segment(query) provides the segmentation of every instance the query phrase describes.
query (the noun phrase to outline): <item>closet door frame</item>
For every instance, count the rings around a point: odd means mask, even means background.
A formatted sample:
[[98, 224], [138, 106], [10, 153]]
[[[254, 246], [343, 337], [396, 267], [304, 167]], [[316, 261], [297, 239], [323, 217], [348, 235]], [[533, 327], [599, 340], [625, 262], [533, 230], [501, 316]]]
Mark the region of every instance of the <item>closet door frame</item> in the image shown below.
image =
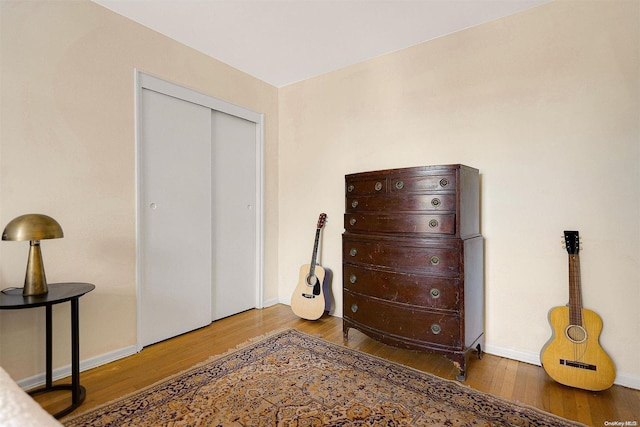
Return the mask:
[[140, 121], [142, 104], [141, 102], [143, 89], [149, 90], [188, 101], [227, 114], [241, 118], [256, 124], [256, 133], [255, 137], [256, 145], [256, 198], [254, 206], [256, 206], [256, 237], [255, 260], [256, 271], [255, 276], [256, 295], [255, 307], [259, 309], [263, 308], [264, 264], [264, 231], [263, 227], [264, 195], [264, 114], [171, 82], [136, 69], [134, 73], [135, 91], [135, 160], [136, 182], [136, 272], [137, 340], [136, 347], [138, 352], [142, 350], [141, 335], [141, 303], [142, 299], [141, 272], [141, 225], [143, 209], [142, 191], [140, 175], [141, 171], [140, 146], [141, 142], [141, 130]]

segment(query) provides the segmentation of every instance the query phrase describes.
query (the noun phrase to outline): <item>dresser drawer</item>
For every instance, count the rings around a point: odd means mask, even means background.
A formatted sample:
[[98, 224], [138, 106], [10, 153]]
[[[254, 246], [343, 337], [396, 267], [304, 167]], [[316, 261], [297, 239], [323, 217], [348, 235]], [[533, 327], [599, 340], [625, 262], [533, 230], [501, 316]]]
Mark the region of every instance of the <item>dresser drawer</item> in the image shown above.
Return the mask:
[[453, 312], [459, 312], [460, 306], [460, 280], [455, 278], [433, 277], [404, 273], [390, 272], [347, 264], [343, 264], [343, 277], [344, 289], [356, 293], [410, 306], [427, 307], [438, 310], [445, 310]]
[[343, 234], [343, 262], [358, 265], [375, 265], [397, 271], [414, 272], [421, 274], [457, 277], [460, 273], [460, 248], [456, 245], [440, 245], [435, 243], [431, 245], [420, 245], [418, 240], [410, 243], [409, 239], [404, 240], [398, 239], [376, 239], [371, 236], [363, 238], [355, 238], [350, 235]]
[[369, 194], [373, 195], [384, 194], [387, 192], [387, 183], [388, 181], [386, 177], [371, 177], [366, 179], [346, 180], [345, 194], [350, 195], [365, 195]]
[[343, 295], [343, 312], [344, 317], [384, 333], [418, 342], [427, 342], [444, 346], [457, 348], [461, 347], [462, 335], [460, 318], [456, 315], [449, 315], [395, 305], [385, 301], [345, 291]]
[[429, 194], [425, 195], [413, 194], [408, 194], [401, 197], [389, 196], [369, 196], [347, 195], [346, 200], [346, 212], [351, 213], [369, 211], [432, 211], [437, 212], [456, 211], [456, 199], [455, 194]]
[[406, 175], [402, 174], [391, 176], [389, 182], [389, 190], [393, 193], [419, 193], [439, 191], [446, 191], [455, 192], [456, 188], [456, 175], [453, 171], [452, 173], [435, 174]]
[[455, 235], [456, 227], [455, 214], [399, 213], [364, 213], [352, 214], [348, 213], [344, 215], [344, 227], [347, 231], [358, 232], [397, 233], [413, 233], [450, 235], [451, 236]]

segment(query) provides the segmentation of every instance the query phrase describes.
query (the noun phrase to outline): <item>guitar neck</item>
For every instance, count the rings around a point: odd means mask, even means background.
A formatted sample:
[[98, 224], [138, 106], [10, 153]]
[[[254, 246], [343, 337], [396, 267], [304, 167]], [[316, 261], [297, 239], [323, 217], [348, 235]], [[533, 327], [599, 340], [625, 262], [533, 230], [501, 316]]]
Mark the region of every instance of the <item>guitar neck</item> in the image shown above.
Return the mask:
[[574, 254], [569, 254], [569, 320], [571, 325], [582, 325], [582, 304], [580, 272], [580, 259], [578, 253]]
[[311, 261], [310, 264], [310, 271], [309, 275], [314, 277], [315, 272], [315, 268], [316, 264], [319, 241], [320, 234], [321, 228], [317, 228], [316, 233], [312, 255]]

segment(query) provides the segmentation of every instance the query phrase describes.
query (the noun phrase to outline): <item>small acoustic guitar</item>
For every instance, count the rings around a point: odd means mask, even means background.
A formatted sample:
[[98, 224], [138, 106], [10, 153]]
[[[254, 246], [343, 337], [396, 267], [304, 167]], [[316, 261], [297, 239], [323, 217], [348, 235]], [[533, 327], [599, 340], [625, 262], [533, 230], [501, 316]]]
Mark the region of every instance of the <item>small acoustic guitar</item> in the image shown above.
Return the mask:
[[564, 244], [568, 252], [569, 268], [569, 306], [551, 308], [548, 318], [552, 329], [552, 335], [541, 351], [541, 361], [545, 370], [551, 378], [560, 383], [569, 386], [594, 391], [599, 391], [609, 388], [614, 382], [616, 375], [615, 367], [611, 359], [598, 343], [603, 324], [602, 320], [598, 314], [582, 307], [579, 252], [580, 244], [578, 231], [564, 231]]
[[291, 298], [291, 307], [293, 312], [299, 317], [310, 320], [316, 320], [320, 318], [324, 312], [325, 308], [325, 300], [322, 287], [325, 275], [325, 270], [317, 264], [317, 256], [320, 233], [326, 221], [326, 213], [321, 213], [318, 220], [312, 256], [310, 264], [301, 265], [298, 283], [294, 292]]

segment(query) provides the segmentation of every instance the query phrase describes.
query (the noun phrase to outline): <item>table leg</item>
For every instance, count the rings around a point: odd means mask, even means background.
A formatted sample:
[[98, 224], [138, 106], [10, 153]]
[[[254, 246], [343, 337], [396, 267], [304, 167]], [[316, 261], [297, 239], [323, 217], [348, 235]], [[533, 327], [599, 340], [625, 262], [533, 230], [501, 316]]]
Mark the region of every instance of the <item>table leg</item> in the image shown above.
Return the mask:
[[46, 384], [42, 387], [28, 392], [31, 396], [58, 390], [64, 390], [71, 391], [71, 398], [72, 402], [70, 406], [54, 414], [54, 418], [60, 418], [68, 414], [77, 408], [86, 399], [86, 389], [80, 385], [80, 367], [79, 344], [79, 297], [70, 299], [71, 307], [71, 384], [64, 384], [52, 385], [52, 305], [46, 305]]
[[78, 298], [71, 299], [71, 342], [72, 346], [71, 351], [72, 361], [71, 359], [72, 379], [72, 401], [74, 405], [80, 403], [80, 369], [79, 364], [80, 360], [79, 351], [79, 319]]
[[47, 304], [46, 309], [46, 388], [52, 388], [52, 323], [52, 306]]

